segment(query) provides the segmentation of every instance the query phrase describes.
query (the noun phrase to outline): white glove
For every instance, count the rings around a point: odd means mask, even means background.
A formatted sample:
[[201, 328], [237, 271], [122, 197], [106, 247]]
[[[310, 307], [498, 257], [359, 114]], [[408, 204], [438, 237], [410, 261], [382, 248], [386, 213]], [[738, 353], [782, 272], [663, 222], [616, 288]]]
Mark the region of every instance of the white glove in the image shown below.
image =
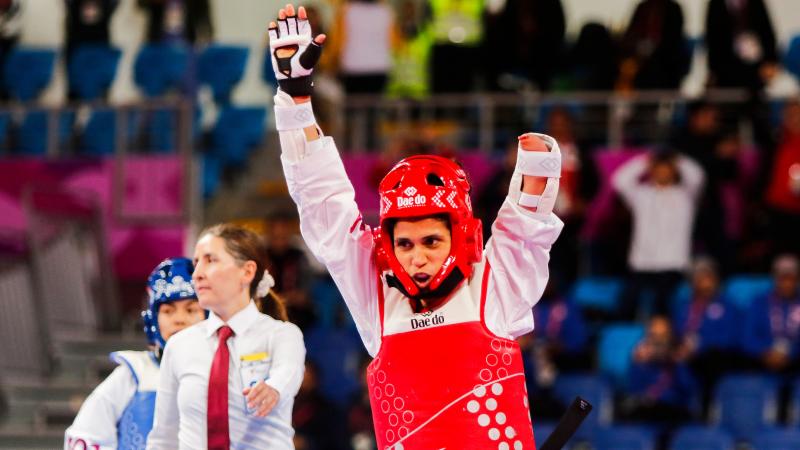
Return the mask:
[[300, 19], [296, 14], [277, 21], [277, 25], [269, 27], [270, 46], [273, 69], [281, 90], [294, 97], [311, 95], [313, 89], [312, 72], [321, 55], [321, 46], [312, 39], [310, 24], [307, 19]]

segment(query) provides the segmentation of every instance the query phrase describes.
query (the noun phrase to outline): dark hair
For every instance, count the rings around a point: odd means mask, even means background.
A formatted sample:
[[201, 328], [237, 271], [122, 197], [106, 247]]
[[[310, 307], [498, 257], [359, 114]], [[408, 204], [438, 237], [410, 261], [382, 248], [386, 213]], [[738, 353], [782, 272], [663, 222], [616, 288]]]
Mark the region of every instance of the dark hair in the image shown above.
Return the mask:
[[283, 300], [271, 289], [265, 297], [259, 298], [256, 293], [258, 284], [262, 280], [266, 264], [266, 252], [264, 243], [258, 234], [244, 227], [229, 223], [223, 223], [206, 228], [200, 233], [199, 238], [209, 235], [220, 238], [224, 241], [226, 249], [239, 263], [243, 264], [248, 261], [256, 262], [256, 272], [249, 289], [249, 294], [255, 301], [260, 311], [277, 319], [288, 321], [287, 309]]

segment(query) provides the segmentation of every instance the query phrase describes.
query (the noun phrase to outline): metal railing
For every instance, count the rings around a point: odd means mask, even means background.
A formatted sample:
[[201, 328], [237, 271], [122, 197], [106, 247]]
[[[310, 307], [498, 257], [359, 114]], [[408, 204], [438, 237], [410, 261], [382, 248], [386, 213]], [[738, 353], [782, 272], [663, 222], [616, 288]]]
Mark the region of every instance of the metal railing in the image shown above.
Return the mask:
[[[49, 160], [55, 160], [90, 156], [114, 156], [112, 190], [115, 219], [120, 223], [185, 223], [198, 214], [190, 208], [197, 207], [195, 174], [193, 170], [195, 113], [193, 104], [187, 99], [178, 97], [173, 99], [151, 100], [122, 105], [113, 105], [103, 102], [74, 103], [62, 106], [44, 106], [33, 103], [0, 103], [0, 120], [6, 120], [5, 140], [0, 143], [0, 157], [37, 155]], [[125, 208], [124, 198], [127, 163], [133, 156], [146, 155], [176, 155], [181, 159], [180, 210], [176, 215]], [[29, 127], [31, 119], [35, 114], [44, 115], [44, 125], [41, 137], [32, 136], [39, 128]]]
[[[602, 143], [610, 148], [618, 148], [633, 137], [654, 142], [663, 139], [667, 128], [671, 126], [676, 111], [694, 99], [680, 95], [680, 91], [659, 91], [655, 90], [628, 93], [602, 92], [539, 93], [534, 91], [514, 93], [482, 93], [434, 95], [423, 100], [394, 99], [373, 95], [347, 96], [343, 102], [322, 105], [323, 115], [340, 148], [356, 152], [384, 148], [394, 132], [418, 134], [419, 126], [434, 123], [449, 123], [453, 129], [448, 136], [437, 136], [460, 148], [473, 148], [488, 152], [504, 147], [508, 137], [513, 138], [521, 132], [543, 125], [546, 113], [555, 106], [567, 107], [575, 121], [576, 132], [590, 141]], [[724, 106], [745, 105], [751, 99], [747, 91], [735, 89], [709, 90], [702, 99]], [[745, 137], [749, 137], [747, 124], [743, 124]]]

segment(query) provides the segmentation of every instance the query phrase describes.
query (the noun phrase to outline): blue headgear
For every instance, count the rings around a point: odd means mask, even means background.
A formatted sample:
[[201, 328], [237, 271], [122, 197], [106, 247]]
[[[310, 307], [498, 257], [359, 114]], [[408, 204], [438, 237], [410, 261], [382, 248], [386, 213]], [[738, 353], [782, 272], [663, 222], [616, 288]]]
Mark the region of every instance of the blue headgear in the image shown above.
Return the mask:
[[161, 262], [149, 276], [148, 281], [149, 304], [148, 309], [142, 312], [145, 332], [149, 343], [163, 348], [166, 343], [160, 333], [158, 322], [158, 311], [161, 304], [186, 299], [198, 299], [191, 281], [194, 268], [192, 261], [187, 258], [180, 257], [178, 258], [168, 258]]

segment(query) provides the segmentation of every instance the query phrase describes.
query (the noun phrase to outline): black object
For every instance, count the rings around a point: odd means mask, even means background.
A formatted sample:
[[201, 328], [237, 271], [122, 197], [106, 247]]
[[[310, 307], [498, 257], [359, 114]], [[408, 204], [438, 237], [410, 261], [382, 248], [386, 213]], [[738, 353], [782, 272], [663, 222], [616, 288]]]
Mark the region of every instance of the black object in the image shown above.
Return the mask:
[[557, 425], [546, 441], [537, 449], [542, 450], [560, 450], [573, 435], [578, 428], [591, 411], [593, 407], [589, 402], [577, 396], [562, 417]]

